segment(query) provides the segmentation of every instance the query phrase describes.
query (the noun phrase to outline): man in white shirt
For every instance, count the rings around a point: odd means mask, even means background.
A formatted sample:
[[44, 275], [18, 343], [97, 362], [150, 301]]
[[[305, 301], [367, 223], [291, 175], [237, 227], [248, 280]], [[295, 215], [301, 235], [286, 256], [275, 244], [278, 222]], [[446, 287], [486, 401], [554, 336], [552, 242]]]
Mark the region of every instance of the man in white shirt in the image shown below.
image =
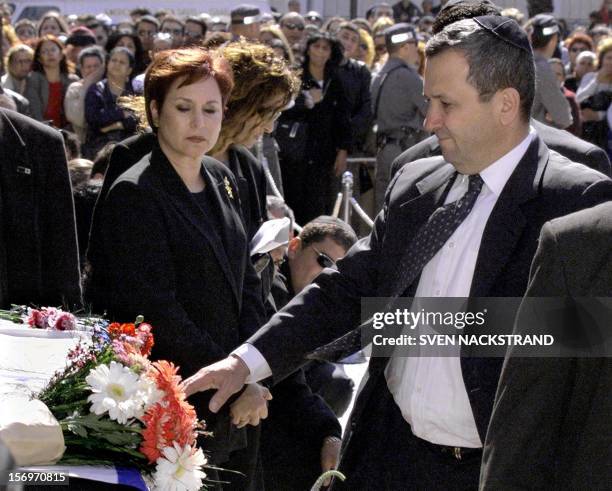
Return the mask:
[[[204, 369], [185, 382], [188, 395], [199, 390], [218, 389], [210, 404], [213, 412], [244, 385], [271, 376], [274, 383], [302, 364], [306, 354], [348, 333], [359, 324], [362, 297], [519, 297], [524, 294], [541, 224], [551, 218], [612, 199], [612, 180], [549, 151], [528, 123], [535, 87], [533, 54], [525, 33], [514, 21], [498, 16], [484, 16], [451, 24], [429, 41], [423, 91], [429, 102], [425, 128], [438, 136], [443, 156], [420, 160], [403, 167], [390, 185], [382, 211], [370, 236], [357, 243], [338, 265], [338, 270], [325, 270], [316, 280], [230, 357]], [[334, 484], [343, 489], [472, 489], [477, 487], [481, 455], [501, 366], [500, 358], [439, 357], [441, 358], [371, 358], [367, 381], [358, 397], [344, 440], [341, 468], [348, 481]], [[432, 227], [440, 215], [463, 207], [466, 212], [449, 227]], [[416, 275], [405, 276], [417, 263], [420, 268]]]

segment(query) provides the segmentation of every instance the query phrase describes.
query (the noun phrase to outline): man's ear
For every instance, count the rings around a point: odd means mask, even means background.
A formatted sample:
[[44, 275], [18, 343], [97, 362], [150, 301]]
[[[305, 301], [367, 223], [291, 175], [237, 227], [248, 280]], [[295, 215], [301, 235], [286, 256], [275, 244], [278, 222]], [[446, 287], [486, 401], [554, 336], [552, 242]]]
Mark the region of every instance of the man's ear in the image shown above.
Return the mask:
[[498, 109], [498, 116], [500, 119], [500, 123], [504, 126], [509, 126], [517, 119], [521, 117], [521, 100], [518, 91], [514, 88], [509, 87], [501, 90], [496, 94]]
[[289, 241], [288, 246], [287, 255], [289, 259], [293, 259], [301, 248], [301, 239], [298, 237], [294, 237]]

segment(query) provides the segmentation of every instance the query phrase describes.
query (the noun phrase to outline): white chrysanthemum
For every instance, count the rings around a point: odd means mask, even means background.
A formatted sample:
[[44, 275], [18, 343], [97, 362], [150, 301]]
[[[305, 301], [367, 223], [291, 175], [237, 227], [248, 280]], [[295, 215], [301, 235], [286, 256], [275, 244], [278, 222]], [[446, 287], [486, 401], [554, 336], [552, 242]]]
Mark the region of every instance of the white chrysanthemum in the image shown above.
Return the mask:
[[207, 475], [201, 470], [202, 466], [206, 464], [206, 459], [201, 449], [192, 452], [192, 448], [188, 445], [181, 447], [175, 442], [172, 447], [166, 447], [162, 450], [163, 456], [157, 459], [155, 472], [153, 476], [156, 490], [171, 491], [198, 491], [202, 486], [203, 480]]
[[91, 411], [98, 415], [108, 412], [110, 419], [125, 425], [129, 419], [142, 417], [146, 407], [158, 400], [161, 393], [156, 389], [153, 383], [144, 377], [137, 374], [128, 368], [112, 360], [110, 365], [101, 365], [92, 370], [85, 379], [93, 393], [87, 400], [92, 403]]

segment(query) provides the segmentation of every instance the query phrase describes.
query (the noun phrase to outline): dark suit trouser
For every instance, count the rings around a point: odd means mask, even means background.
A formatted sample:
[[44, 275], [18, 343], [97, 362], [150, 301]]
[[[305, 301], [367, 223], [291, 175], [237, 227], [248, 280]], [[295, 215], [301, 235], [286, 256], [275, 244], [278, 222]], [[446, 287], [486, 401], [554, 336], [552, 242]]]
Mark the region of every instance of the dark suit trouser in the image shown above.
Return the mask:
[[343, 483], [335, 482], [333, 490], [398, 490], [409, 489], [444, 490], [475, 490], [478, 486], [481, 452], [465, 457], [461, 461], [432, 447], [413, 435], [409, 425], [404, 419], [387, 386], [384, 374], [379, 379], [354, 435], [351, 438], [346, 455], [341, 464], [340, 469], [348, 479]]

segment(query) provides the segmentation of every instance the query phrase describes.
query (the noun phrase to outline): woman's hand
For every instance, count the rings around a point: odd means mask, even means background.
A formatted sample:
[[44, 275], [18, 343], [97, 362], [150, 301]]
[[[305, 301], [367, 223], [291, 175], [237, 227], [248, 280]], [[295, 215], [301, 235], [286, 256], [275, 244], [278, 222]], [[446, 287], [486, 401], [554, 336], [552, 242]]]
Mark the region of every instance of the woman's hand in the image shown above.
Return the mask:
[[268, 414], [267, 401], [271, 400], [272, 396], [269, 390], [265, 387], [257, 383], [247, 385], [247, 387], [237, 400], [230, 406], [230, 414], [232, 418], [232, 423], [240, 429], [248, 424], [253, 426], [257, 426], [261, 420], [267, 418]]
[[340, 177], [347, 169], [347, 158], [348, 154], [346, 150], [338, 150], [334, 166], [334, 169], [336, 177]]

